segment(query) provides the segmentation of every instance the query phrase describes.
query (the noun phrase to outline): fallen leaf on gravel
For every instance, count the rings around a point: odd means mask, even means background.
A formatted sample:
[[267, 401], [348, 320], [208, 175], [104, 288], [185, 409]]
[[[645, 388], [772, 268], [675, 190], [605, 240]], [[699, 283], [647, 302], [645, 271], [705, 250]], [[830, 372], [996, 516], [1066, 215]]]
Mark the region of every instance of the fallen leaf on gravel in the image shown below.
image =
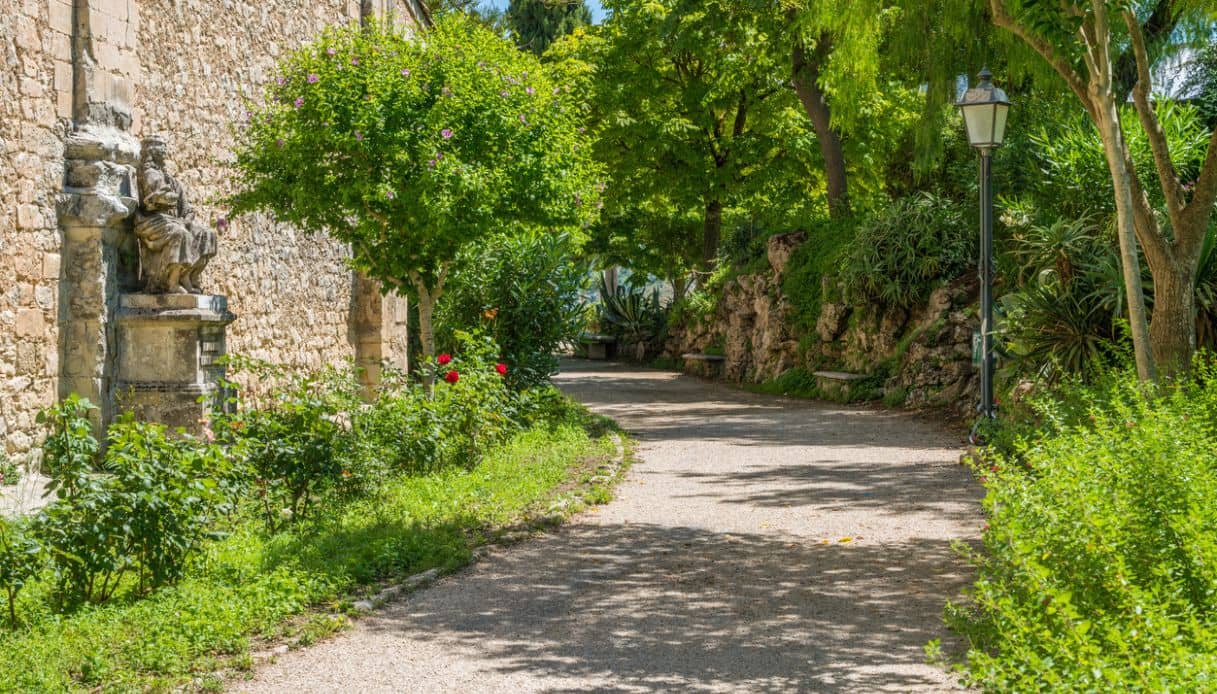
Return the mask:
[[846, 536], [838, 540], [839, 543], [847, 543], [851, 542], [854, 538]]

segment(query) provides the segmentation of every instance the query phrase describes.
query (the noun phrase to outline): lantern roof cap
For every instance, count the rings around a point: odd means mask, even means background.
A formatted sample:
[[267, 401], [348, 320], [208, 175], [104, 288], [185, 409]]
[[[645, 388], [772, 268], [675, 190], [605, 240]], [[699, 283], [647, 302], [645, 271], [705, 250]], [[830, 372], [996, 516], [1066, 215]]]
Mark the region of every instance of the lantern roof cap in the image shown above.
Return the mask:
[[962, 107], [973, 105], [978, 105], [999, 103], [1009, 106], [1010, 102], [1005, 92], [992, 84], [992, 72], [985, 66], [978, 75], [980, 81], [977, 85], [966, 90], [956, 105]]

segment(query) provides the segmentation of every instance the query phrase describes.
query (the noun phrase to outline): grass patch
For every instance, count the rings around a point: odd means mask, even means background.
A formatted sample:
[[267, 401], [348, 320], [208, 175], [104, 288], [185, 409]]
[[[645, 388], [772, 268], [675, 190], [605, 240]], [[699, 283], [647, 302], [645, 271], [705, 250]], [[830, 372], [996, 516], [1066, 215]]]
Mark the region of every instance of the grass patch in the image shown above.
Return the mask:
[[744, 388], [752, 392], [811, 399], [817, 399], [821, 397], [816, 378], [812, 372], [796, 367], [785, 372], [776, 378], [757, 384], [748, 384]]
[[45, 606], [47, 584], [33, 585], [21, 598], [26, 625], [16, 630], [0, 630], [0, 691], [39, 691], [213, 689], [219, 686], [217, 671], [250, 668], [253, 644], [267, 639], [304, 646], [345, 627], [351, 598], [359, 589], [373, 589], [377, 581], [398, 578], [434, 567], [447, 571], [468, 563], [476, 546], [492, 540], [502, 528], [523, 526], [539, 518], [552, 518], [558, 499], [573, 499], [559, 507], [564, 514], [608, 499], [614, 476], [608, 463], [616, 458], [615, 438], [601, 435], [615, 426], [569, 402], [557, 416], [561, 424], [543, 423], [517, 435], [470, 470], [451, 468], [425, 476], [401, 477], [388, 482], [370, 498], [327, 509], [313, 521], [270, 536], [254, 518], [236, 523], [227, 538], [210, 544], [190, 568], [187, 578], [146, 598], [88, 607], [66, 616], [51, 614]]
[[679, 357], [661, 356], [654, 359], [649, 366], [654, 369], [676, 371], [683, 371], [683, 359]]

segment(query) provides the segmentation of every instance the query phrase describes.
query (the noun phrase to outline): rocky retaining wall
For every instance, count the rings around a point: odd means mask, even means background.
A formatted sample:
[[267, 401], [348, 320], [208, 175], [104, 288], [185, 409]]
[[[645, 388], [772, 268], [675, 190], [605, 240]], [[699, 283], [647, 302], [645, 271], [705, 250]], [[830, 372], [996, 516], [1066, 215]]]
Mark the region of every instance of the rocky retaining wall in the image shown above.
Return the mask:
[[[769, 272], [739, 276], [728, 283], [711, 317], [670, 328], [664, 348], [665, 356], [677, 359], [686, 352], [721, 352], [726, 360], [714, 368], [721, 377], [737, 383], [761, 383], [775, 379], [792, 369], [841, 371], [878, 376], [886, 402], [911, 407], [942, 407], [966, 417], [975, 410], [979, 379], [971, 361], [973, 330], [977, 327], [976, 282], [969, 277], [932, 291], [925, 303], [910, 310], [873, 305], [856, 306], [827, 299], [821, 306], [814, 333], [802, 335], [793, 332], [791, 302], [782, 292], [783, 271], [804, 236], [798, 233], [771, 237], [767, 247]], [[823, 295], [831, 299], [841, 295], [832, 278], [824, 278]], [[691, 362], [686, 368], [707, 374], [705, 364]]]

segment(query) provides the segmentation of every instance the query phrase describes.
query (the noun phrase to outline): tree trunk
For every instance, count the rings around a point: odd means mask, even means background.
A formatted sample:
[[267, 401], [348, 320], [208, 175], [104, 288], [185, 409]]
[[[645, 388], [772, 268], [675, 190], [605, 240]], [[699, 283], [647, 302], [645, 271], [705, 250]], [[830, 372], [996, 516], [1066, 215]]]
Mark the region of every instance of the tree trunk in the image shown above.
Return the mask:
[[684, 298], [687, 291], [688, 284], [686, 276], [683, 272], [678, 271], [670, 276], [670, 280], [673, 290], [673, 302], [677, 302]]
[[820, 64], [831, 51], [831, 40], [827, 34], [822, 34], [813, 53], [809, 55], [800, 42], [796, 41], [792, 53], [793, 87], [811, 122], [824, 161], [827, 184], [827, 200], [831, 217], [840, 218], [850, 213], [846, 167], [840, 136], [831, 124], [831, 113], [826, 96], [818, 83]]
[[418, 287], [419, 301], [420, 340], [424, 358], [435, 358], [435, 344], [433, 323], [434, 307], [434, 300], [429, 291], [424, 287]]
[[1196, 346], [1195, 331], [1195, 263], [1173, 262], [1172, 267], [1154, 268], [1154, 305], [1149, 328], [1150, 340], [1155, 361], [1161, 375], [1169, 377], [1187, 370]]
[[435, 353], [435, 345], [433, 321], [434, 299], [430, 292], [421, 282], [416, 288], [419, 298], [418, 304], [419, 322], [419, 334], [423, 357], [423, 363], [422, 376], [424, 388], [430, 393], [434, 385], [435, 377], [434, 363]]
[[1096, 118], [1114, 185], [1117, 214], [1117, 227], [1123, 276], [1124, 280], [1135, 359], [1139, 378], [1144, 381], [1157, 380], [1157, 374], [1145, 306], [1134, 218], [1135, 213], [1129, 173], [1125, 163], [1126, 147], [1114, 99], [1109, 96], [1095, 105]]
[[717, 256], [721, 233], [723, 205], [719, 199], [707, 202], [704, 215], [703, 232], [703, 264], [706, 271], [714, 267]]
[[434, 286], [429, 286], [420, 273], [411, 270], [408, 275], [411, 283], [418, 295], [419, 336], [425, 364], [422, 370], [424, 386], [430, 394], [434, 383], [435, 371], [434, 367], [435, 347], [435, 340], [433, 318], [435, 305], [443, 292], [448, 264], [443, 264], [437, 274]]

